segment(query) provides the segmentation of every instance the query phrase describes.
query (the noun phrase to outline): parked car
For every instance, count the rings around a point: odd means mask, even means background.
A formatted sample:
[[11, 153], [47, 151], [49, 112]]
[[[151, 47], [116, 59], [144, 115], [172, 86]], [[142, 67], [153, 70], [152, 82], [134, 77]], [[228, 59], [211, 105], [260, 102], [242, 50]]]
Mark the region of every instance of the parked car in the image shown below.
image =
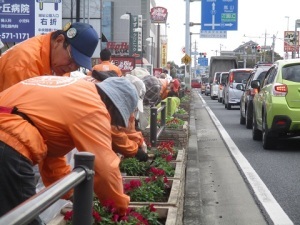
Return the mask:
[[210, 95], [211, 99], [216, 99], [218, 96], [219, 81], [221, 72], [215, 72], [214, 76], [213, 81], [211, 84], [210, 91]]
[[252, 88], [257, 88], [259, 92], [254, 96], [253, 103], [253, 117], [252, 136], [254, 140], [262, 140], [264, 150], [265, 149], [271, 149], [275, 147], [278, 139], [282, 137], [288, 138], [289, 137], [300, 136], [300, 91], [300, 63], [299, 59], [291, 59], [287, 60], [277, 60], [268, 71], [265, 78], [262, 82], [259, 80], [254, 80], [250, 83]]
[[194, 88], [201, 88], [201, 79], [199, 78], [193, 78], [191, 81], [191, 87]]
[[229, 75], [227, 83], [224, 90], [224, 99], [225, 109], [226, 107], [229, 111], [230, 110], [232, 106], [240, 105], [240, 101], [243, 91], [237, 89], [236, 87], [238, 84], [242, 84], [242, 82], [247, 80], [249, 77], [253, 69], [247, 68], [241, 68], [239, 69], [233, 69], [229, 70]]
[[229, 74], [229, 72], [221, 72], [219, 80], [217, 99], [218, 99], [218, 102], [222, 102], [223, 98], [223, 90], [226, 84]]
[[258, 89], [254, 88], [251, 87], [251, 81], [254, 80], [258, 80], [261, 82], [264, 78], [268, 70], [271, 66], [272, 65], [267, 65], [269, 66], [258, 67], [254, 69], [251, 73], [249, 78], [245, 86], [240, 86], [242, 89], [243, 93], [241, 97], [240, 104], [240, 124], [246, 124], [246, 129], [250, 129], [252, 128], [253, 112], [253, 100], [254, 96], [258, 91]]
[[210, 93], [210, 89], [211, 85], [208, 83], [207, 82], [205, 89], [205, 94], [206, 96], [210, 95], [211, 91]]

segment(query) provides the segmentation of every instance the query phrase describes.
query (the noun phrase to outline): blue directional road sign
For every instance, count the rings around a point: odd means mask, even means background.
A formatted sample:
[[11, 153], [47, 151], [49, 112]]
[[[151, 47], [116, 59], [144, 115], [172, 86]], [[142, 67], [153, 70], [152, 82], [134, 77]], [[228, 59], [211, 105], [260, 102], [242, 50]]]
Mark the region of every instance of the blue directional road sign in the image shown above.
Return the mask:
[[208, 58], [200, 57], [198, 59], [198, 65], [203, 66], [208, 66]]
[[238, 12], [238, 0], [202, 0], [201, 3], [201, 30], [237, 30]]

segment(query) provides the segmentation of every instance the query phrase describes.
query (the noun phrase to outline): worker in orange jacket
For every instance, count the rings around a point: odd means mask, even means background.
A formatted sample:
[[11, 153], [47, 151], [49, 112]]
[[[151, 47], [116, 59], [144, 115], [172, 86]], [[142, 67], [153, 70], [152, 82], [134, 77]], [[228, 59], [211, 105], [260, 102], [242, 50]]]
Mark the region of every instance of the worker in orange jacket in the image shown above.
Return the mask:
[[[114, 71], [116, 72], [118, 76], [122, 76], [122, 72], [118, 66], [114, 65], [111, 61], [112, 61], [111, 57], [111, 53], [109, 49], [105, 48], [106, 49], [102, 49], [100, 53], [100, 57], [101, 63], [94, 66], [93, 66], [92, 70], [101, 71]], [[92, 75], [92, 71], [90, 71], [86, 74], [90, 76]]]
[[160, 93], [162, 101], [168, 97], [179, 97], [180, 81], [179, 83], [178, 79], [173, 79], [170, 81], [167, 80], [169, 79], [164, 79], [158, 78], [161, 84], [161, 89]]
[[[143, 138], [142, 132], [136, 130], [135, 123], [139, 116], [139, 113], [143, 113], [143, 100], [145, 95], [146, 89], [145, 85], [142, 80], [132, 75], [128, 74], [124, 77], [127, 79], [134, 85], [138, 93], [138, 107], [135, 113], [132, 113], [129, 119], [129, 123], [126, 128], [113, 126], [111, 131], [112, 137], [112, 147], [114, 151], [126, 157], [135, 157], [141, 161], [147, 161], [148, 157], [147, 153], [147, 147], [144, 141], [144, 136]], [[101, 72], [93, 70], [92, 77], [88, 76], [84, 77], [85, 80], [96, 83], [103, 81], [110, 76], [105, 73], [110, 74], [108, 73], [112, 71], [102, 71]]]
[[80, 66], [91, 70], [91, 58], [98, 44], [99, 40], [98, 34], [91, 25], [84, 23], [78, 22], [73, 24], [69, 23], [62, 30], [58, 30], [47, 34], [35, 36], [24, 41], [12, 47], [2, 54], [0, 58], [0, 92], [17, 83], [20, 81], [33, 77], [43, 75], [62, 75], [77, 70]]
[[37, 164], [44, 184], [48, 186], [69, 173], [71, 168], [66, 163], [65, 155], [75, 147], [80, 151], [87, 151], [95, 154], [95, 168], [94, 191], [100, 201], [113, 200], [117, 208], [122, 215], [126, 212], [130, 199], [123, 192], [122, 179], [119, 168], [120, 159], [112, 149], [111, 126], [128, 127], [128, 119], [137, 107], [138, 97], [135, 87], [125, 78], [115, 77], [108, 78], [104, 81], [96, 84], [78, 78], [55, 76], [38, 76], [21, 82], [0, 93], [0, 191], [0, 217], [11, 209], [35, 194], [36, 187], [34, 179], [33, 166]]

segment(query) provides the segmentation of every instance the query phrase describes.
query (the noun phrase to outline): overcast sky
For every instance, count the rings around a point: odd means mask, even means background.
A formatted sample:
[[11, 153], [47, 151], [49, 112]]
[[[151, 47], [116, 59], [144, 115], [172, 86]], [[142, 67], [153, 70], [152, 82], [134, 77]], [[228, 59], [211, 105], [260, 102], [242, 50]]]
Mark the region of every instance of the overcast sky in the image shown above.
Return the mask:
[[[272, 42], [272, 36], [276, 35], [275, 44], [275, 51], [284, 57], [283, 42], [284, 31], [288, 29], [293, 32], [295, 28], [295, 20], [300, 19], [300, 0], [287, 0], [283, 1], [269, 0], [238, 0], [238, 31], [227, 31], [227, 39], [219, 38], [200, 38], [198, 34], [192, 35], [193, 50], [196, 40], [198, 52], [206, 52], [209, 57], [218, 54], [220, 50], [232, 51], [244, 42], [252, 40], [263, 46], [265, 42], [267, 46], [271, 46]], [[168, 9], [168, 17], [167, 22], [169, 25], [167, 29], [168, 41], [168, 61], [173, 61], [177, 64], [181, 64], [181, 57], [183, 56], [182, 49], [185, 45], [185, 35], [186, 3], [184, 0], [156, 0], [157, 6], [161, 6]], [[201, 2], [190, 2], [190, 22], [201, 23]], [[196, 26], [190, 27], [190, 32], [195, 33], [200, 33], [200, 26]]]

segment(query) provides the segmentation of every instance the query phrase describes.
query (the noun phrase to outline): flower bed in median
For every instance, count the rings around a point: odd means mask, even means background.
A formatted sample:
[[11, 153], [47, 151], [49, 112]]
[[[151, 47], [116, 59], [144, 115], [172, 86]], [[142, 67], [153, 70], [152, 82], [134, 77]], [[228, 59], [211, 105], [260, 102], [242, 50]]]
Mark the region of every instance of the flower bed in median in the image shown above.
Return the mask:
[[[166, 219], [159, 215], [156, 208], [153, 204], [137, 207], [129, 207], [125, 216], [119, 215], [116, 210], [112, 201], [108, 201], [101, 204], [97, 198], [94, 198], [93, 205], [93, 210], [92, 214], [93, 220], [93, 225], [116, 225], [120, 224], [125, 225], [133, 225], [137, 224], [144, 225], [161, 225], [165, 224]], [[72, 225], [72, 219], [73, 213], [72, 209], [65, 208], [62, 212], [64, 216], [63, 218], [66, 225]]]

